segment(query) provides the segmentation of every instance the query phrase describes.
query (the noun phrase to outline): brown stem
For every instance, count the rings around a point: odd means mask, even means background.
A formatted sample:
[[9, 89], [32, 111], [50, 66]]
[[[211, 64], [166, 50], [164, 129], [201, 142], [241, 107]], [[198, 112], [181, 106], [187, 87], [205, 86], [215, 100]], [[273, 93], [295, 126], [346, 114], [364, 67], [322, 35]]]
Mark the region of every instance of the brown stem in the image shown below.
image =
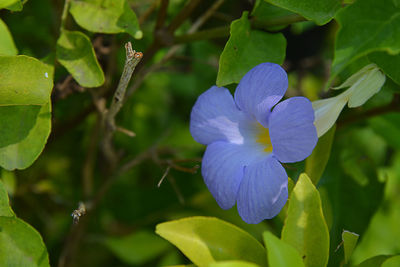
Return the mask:
[[352, 123], [370, 118], [376, 116], [391, 112], [400, 112], [400, 95], [396, 94], [390, 104], [383, 106], [367, 110], [367, 111], [352, 115], [346, 117], [337, 121], [337, 129], [342, 128], [342, 127]]

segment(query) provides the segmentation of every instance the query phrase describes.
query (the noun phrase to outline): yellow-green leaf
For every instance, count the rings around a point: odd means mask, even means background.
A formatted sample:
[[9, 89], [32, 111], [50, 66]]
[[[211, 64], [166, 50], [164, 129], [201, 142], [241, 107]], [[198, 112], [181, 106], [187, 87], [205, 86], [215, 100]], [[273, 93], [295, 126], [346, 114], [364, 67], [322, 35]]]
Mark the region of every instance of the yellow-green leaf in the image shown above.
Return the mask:
[[13, 55], [17, 55], [18, 51], [15, 45], [11, 34], [6, 24], [0, 19], [0, 55], [7, 55], [11, 56]]
[[19, 169], [23, 169], [28, 167], [33, 163], [43, 150], [50, 132], [51, 124], [51, 105], [48, 99], [47, 105], [39, 106], [0, 106], [0, 166], [8, 170]]
[[9, 205], [9, 201], [7, 192], [5, 187], [2, 181], [0, 179], [0, 216], [11, 217], [15, 216], [12, 210]]
[[45, 64], [34, 58], [26, 56], [0, 56], [0, 106], [15, 105], [45, 105], [49, 100], [53, 85], [53, 81], [52, 77], [53, 69], [51, 66]]
[[265, 245], [267, 250], [269, 266], [278, 267], [288, 267], [286, 266], [295, 267], [304, 267], [304, 264], [297, 250], [290, 245], [281, 240], [269, 232], [264, 232], [263, 235]]
[[323, 215], [321, 201], [319, 193], [311, 181], [307, 174], [303, 173], [300, 176], [290, 196], [289, 203], [288, 212], [282, 232], [282, 240], [296, 248], [307, 267], [323, 267], [327, 265], [329, 254], [329, 231]]
[[346, 231], [348, 230], [343, 230], [342, 235], [343, 244], [344, 250], [345, 259], [345, 263], [348, 263], [355, 247], [357, 243], [359, 236], [358, 234], [352, 232]]
[[305, 171], [312, 181], [314, 185], [317, 185], [319, 180], [321, 177], [324, 171], [329, 159], [332, 145], [334, 138], [335, 131], [336, 127], [334, 125], [328, 132], [318, 139], [318, 142], [312, 153], [306, 160]]
[[47, 251], [40, 234], [32, 227], [20, 219], [13, 217], [0, 217], [0, 266], [36, 267], [50, 267]]
[[89, 38], [83, 33], [76, 31], [69, 31], [63, 30], [57, 42], [56, 58], [62, 64], [79, 84], [85, 87], [96, 87], [101, 86], [104, 82], [104, 74], [98, 62], [92, 45]]
[[87, 30], [94, 32], [107, 33], [117, 33], [126, 32], [136, 39], [140, 39], [142, 36], [137, 18], [126, 0], [72, 0], [70, 11], [75, 20], [79, 25]]
[[259, 267], [259, 265], [253, 263], [242, 261], [220, 261], [222, 262], [218, 262], [212, 263], [208, 266], [210, 267]]
[[266, 266], [266, 256], [264, 247], [255, 239], [251, 235], [239, 228], [231, 224], [216, 218], [198, 216], [200, 217], [191, 217], [159, 224], [156, 226], [156, 233], [166, 239], [177, 247], [195, 264], [201, 267], [206, 266], [213, 262], [229, 260], [242, 260], [255, 263], [261, 266]]

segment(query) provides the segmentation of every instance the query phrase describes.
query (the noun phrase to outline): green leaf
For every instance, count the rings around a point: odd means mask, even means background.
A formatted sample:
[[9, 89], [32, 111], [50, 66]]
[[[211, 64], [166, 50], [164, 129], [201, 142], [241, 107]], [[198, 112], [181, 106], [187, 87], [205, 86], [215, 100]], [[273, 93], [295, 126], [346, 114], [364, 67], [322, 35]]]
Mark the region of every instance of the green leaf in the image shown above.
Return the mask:
[[347, 231], [348, 230], [343, 230], [342, 234], [342, 238], [343, 242], [345, 259], [345, 263], [348, 263], [356, 245], [359, 237], [359, 235], [355, 233]]
[[304, 261], [306, 267], [322, 267], [327, 265], [329, 254], [329, 233], [322, 210], [321, 201], [319, 193], [307, 175], [303, 172], [300, 176], [293, 190], [289, 200], [288, 214], [282, 231], [282, 240], [296, 248]]
[[48, 103], [42, 106], [0, 106], [0, 166], [8, 170], [19, 169], [23, 169], [28, 167], [33, 163], [43, 150], [50, 132], [51, 124], [51, 106], [49, 101]]
[[119, 258], [123, 261], [129, 264], [137, 265], [141, 265], [159, 256], [167, 250], [170, 246], [167, 242], [151, 232], [144, 231], [140, 231], [121, 238], [114, 237], [110, 237], [105, 240], [105, 245]]
[[383, 265], [381, 264], [387, 260], [387, 259], [391, 257], [392, 256], [384, 255], [377, 255], [379, 256], [375, 256], [364, 261], [358, 265], [356, 266], [359, 267], [379, 267]]
[[0, 3], [0, 9], [7, 8], [8, 8], [13, 5], [15, 4], [19, 4], [17, 3], [21, 1], [19, 0], [1, 0]]
[[286, 266], [295, 267], [304, 267], [303, 262], [298, 252], [295, 248], [281, 240], [269, 232], [264, 232], [263, 235], [265, 245], [267, 249], [269, 266], [280, 267], [288, 267]]
[[258, 267], [259, 265], [253, 263], [242, 261], [220, 261], [222, 262], [218, 262], [212, 263], [208, 266], [210, 267]]
[[70, 12], [78, 24], [85, 29], [93, 32], [108, 33], [116, 33], [127, 32], [136, 39], [140, 39], [143, 35], [139, 28], [139, 24], [136, 16], [126, 0], [72, 0], [71, 5]]
[[328, 23], [332, 19], [336, 12], [340, 7], [340, 1], [334, 0], [322, 0], [324, 1], [318, 0], [265, 0], [271, 3], [282, 8], [284, 8], [301, 15], [309, 20], [312, 20], [316, 22], [316, 24], [321, 25]]
[[270, 4], [263, 0], [257, 0], [255, 4], [251, 13], [252, 21], [252, 25], [259, 29], [265, 29], [273, 31], [278, 31], [288, 26], [286, 25], [282, 25], [270, 26], [271, 22], [275, 22], [281, 21], [286, 18], [291, 18], [297, 15], [285, 9], [283, 9], [274, 5]]
[[400, 55], [391, 55], [385, 52], [374, 52], [368, 55], [368, 59], [377, 64], [382, 71], [395, 82], [400, 85]]
[[329, 131], [319, 138], [318, 142], [312, 153], [306, 160], [305, 171], [312, 181], [314, 185], [317, 185], [324, 171], [329, 159], [330, 155], [335, 132], [336, 126], [333, 126]]
[[400, 255], [396, 256], [394, 256], [390, 258], [383, 262], [384, 263], [380, 266], [382, 267], [396, 267], [400, 266]]
[[0, 266], [42, 267], [50, 266], [47, 251], [40, 234], [32, 227], [20, 219], [13, 217], [0, 217]]
[[0, 55], [7, 55], [11, 56], [13, 55], [17, 55], [18, 51], [15, 45], [11, 34], [6, 24], [0, 19]]
[[17, 1], [13, 4], [7, 7], [8, 10], [16, 12], [21, 11], [22, 11], [23, 7], [23, 5], [22, 0], [19, 0]]
[[374, 117], [368, 120], [369, 124], [375, 133], [379, 134], [381, 136], [385, 139], [387, 144], [396, 149], [400, 149], [400, 138], [399, 140], [400, 132], [400, 113], [390, 113], [380, 116]]
[[156, 233], [169, 241], [177, 247], [195, 264], [201, 267], [217, 261], [230, 260], [242, 260], [256, 263], [262, 266], [267, 266], [264, 248], [259, 242], [246, 232], [235, 226], [219, 219], [210, 217], [202, 217], [191, 217], [159, 224], [156, 226]]
[[337, 13], [336, 18], [340, 26], [336, 39], [334, 60], [332, 67], [332, 75], [336, 75], [346, 67], [350, 63], [356, 59], [375, 51], [385, 51], [393, 55], [400, 52], [400, 31], [397, 30], [400, 28], [400, 8], [395, 6], [392, 0], [383, 0], [379, 1], [371, 0], [365, 0], [361, 1], [357, 1], [353, 4], [343, 9]]
[[[7, 217], [11, 217], [15, 216], [10, 206], [9, 205], [9, 201], [7, 192], [5, 187], [2, 181], [0, 179], [0, 216]], [[1, 229], [0, 231], [1, 233]]]
[[220, 57], [218, 74], [216, 82], [218, 86], [224, 86], [233, 83], [238, 83], [243, 76], [251, 69], [257, 65], [264, 62], [271, 62], [279, 64], [282, 64], [285, 57], [286, 44], [286, 40], [283, 35], [279, 33], [273, 34], [251, 29], [250, 22], [247, 17], [247, 12], [244, 12], [241, 18], [232, 22], [230, 30], [230, 37]]
[[104, 74], [98, 62], [92, 45], [89, 38], [83, 33], [76, 31], [69, 31], [63, 30], [57, 42], [56, 56], [58, 61], [62, 64], [79, 84], [85, 87], [96, 87], [101, 86], [104, 82]]
[[49, 100], [53, 85], [52, 74], [54, 69], [50, 66], [45, 64], [34, 58], [26, 56], [0, 56], [0, 106], [15, 105], [45, 105]]

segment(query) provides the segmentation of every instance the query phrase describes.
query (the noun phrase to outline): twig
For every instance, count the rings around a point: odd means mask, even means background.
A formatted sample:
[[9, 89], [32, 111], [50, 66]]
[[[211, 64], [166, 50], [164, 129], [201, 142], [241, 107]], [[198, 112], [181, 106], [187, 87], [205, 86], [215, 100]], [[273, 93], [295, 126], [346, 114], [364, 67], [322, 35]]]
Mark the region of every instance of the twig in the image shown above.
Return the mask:
[[156, 31], [162, 28], [164, 25], [166, 19], [168, 4], [169, 6], [169, 0], [161, 0], [161, 3], [160, 8], [158, 14], [156, 23], [155, 28]]
[[167, 176], [168, 175], [171, 168], [169, 165], [166, 169], [166, 170], [163, 175], [159, 182], [158, 181], [157, 187], [159, 188], [164, 180]]
[[133, 50], [130, 41], [125, 45], [126, 51], [126, 59], [125, 64], [122, 75], [117, 88], [114, 94], [111, 105], [108, 111], [106, 112], [104, 120], [105, 120], [105, 130], [102, 145], [102, 149], [105, 156], [110, 165], [111, 170], [115, 168], [117, 162], [117, 158], [116, 153], [112, 145], [112, 139], [113, 135], [117, 128], [115, 124], [115, 117], [120, 110], [123, 105], [126, 89], [132, 76], [133, 72], [143, 56], [142, 52], [137, 52]]

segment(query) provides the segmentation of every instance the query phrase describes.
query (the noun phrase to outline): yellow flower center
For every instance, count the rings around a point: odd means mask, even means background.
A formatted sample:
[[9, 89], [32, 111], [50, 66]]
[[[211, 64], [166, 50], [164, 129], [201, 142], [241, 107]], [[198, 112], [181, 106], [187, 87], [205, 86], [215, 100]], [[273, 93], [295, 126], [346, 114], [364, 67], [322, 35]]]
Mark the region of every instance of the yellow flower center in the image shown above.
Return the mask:
[[257, 137], [256, 141], [264, 146], [264, 151], [267, 152], [272, 152], [273, 148], [271, 142], [268, 128], [265, 128], [260, 124], [257, 125], [258, 131]]

